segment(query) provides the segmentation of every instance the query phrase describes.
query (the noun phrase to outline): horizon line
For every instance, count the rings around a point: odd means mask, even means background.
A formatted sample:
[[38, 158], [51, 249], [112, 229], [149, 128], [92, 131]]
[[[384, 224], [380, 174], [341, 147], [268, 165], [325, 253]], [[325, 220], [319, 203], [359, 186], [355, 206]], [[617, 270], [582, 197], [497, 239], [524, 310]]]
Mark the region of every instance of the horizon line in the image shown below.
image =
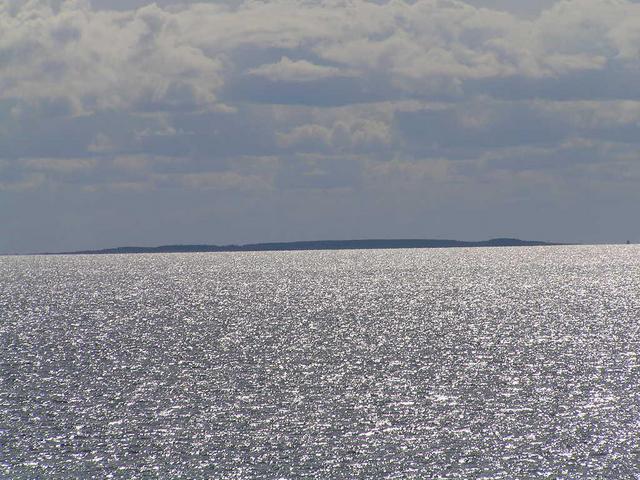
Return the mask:
[[79, 255], [143, 253], [236, 252], [265, 251], [339, 250], [364, 249], [388, 249], [451, 248], [500, 247], [582, 245], [578, 243], [554, 242], [535, 240], [524, 240], [513, 237], [495, 237], [485, 240], [464, 240], [433, 238], [366, 238], [360, 239], [275, 241], [251, 243], [210, 244], [202, 243], [184, 243], [164, 244], [152, 246], [126, 245], [113, 247], [53, 252], [43, 252], [0, 254], [4, 256], [35, 255]]

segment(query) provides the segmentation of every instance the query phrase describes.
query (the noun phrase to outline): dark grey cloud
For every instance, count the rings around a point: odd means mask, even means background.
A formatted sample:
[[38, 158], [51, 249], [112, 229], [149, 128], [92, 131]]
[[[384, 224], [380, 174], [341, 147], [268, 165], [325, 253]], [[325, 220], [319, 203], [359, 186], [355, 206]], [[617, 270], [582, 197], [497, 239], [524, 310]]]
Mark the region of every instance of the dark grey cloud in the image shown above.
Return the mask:
[[447, 150], [460, 148], [478, 150], [519, 145], [553, 144], [561, 141], [573, 132], [568, 119], [542, 111], [527, 103], [480, 102], [459, 104], [447, 109], [431, 109], [408, 112], [402, 112], [397, 115], [397, 127], [417, 152], [423, 147]]
[[507, 100], [542, 99], [562, 101], [577, 100], [640, 100], [640, 69], [637, 64], [623, 64], [611, 59], [603, 69], [569, 73], [559, 77], [535, 78], [529, 78], [525, 76], [512, 76], [500, 78], [474, 80], [465, 83], [465, 90], [470, 94], [481, 94]]
[[280, 189], [299, 189], [332, 190], [343, 188], [350, 189], [360, 185], [362, 173], [362, 167], [357, 159], [334, 157], [327, 157], [315, 155], [303, 155], [284, 159], [282, 167], [278, 171], [275, 181], [275, 186]]

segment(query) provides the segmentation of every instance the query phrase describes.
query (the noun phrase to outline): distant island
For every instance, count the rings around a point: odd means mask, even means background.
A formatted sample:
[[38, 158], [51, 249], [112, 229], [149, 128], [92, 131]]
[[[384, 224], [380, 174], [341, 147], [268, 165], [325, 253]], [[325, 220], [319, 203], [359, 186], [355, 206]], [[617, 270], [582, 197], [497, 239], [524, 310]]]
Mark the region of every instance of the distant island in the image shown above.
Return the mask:
[[[304, 241], [288, 242], [262, 243], [235, 245], [166, 245], [154, 247], [144, 247], [134, 246], [110, 248], [106, 249], [62, 252], [56, 254], [78, 255], [83, 254], [120, 254], [143, 253], [179, 253], [202, 252], [243, 252], [276, 251], [325, 250], [380, 249], [409, 249], [432, 248], [504, 247], [549, 246], [562, 244], [537, 241], [529, 241], [512, 238], [496, 238], [483, 241], [467, 241], [432, 239], [379, 239], [345, 240]], [[53, 255], [57, 253], [45, 253], [42, 255]]]

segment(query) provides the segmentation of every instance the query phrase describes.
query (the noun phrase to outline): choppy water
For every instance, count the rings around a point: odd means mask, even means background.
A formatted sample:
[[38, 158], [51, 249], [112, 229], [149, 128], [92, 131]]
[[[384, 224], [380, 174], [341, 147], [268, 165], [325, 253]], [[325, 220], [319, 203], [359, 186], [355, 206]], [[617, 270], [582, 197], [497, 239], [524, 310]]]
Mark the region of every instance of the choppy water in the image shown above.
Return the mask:
[[28, 257], [0, 257], [0, 477], [7, 478], [277, 478], [638, 478], [640, 465], [640, 248], [623, 246], [479, 249]]

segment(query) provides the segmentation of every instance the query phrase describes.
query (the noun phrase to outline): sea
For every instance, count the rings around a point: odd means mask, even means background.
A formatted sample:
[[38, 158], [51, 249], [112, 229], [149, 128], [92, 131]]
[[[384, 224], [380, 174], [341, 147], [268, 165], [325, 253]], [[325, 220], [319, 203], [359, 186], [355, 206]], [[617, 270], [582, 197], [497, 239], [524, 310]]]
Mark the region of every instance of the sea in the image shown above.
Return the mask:
[[640, 479], [640, 248], [636, 246], [556, 246], [546, 247], [52, 256], [0, 256], [0, 478], [379, 479]]

